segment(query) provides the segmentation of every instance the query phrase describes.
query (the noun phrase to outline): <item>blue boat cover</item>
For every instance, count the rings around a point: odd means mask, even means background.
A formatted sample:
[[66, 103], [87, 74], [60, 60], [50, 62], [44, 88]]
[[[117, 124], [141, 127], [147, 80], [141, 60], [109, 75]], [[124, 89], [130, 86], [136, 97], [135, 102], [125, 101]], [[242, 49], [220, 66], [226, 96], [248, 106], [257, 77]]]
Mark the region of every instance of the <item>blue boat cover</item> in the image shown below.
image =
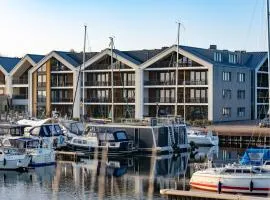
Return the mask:
[[244, 155], [240, 161], [240, 164], [245, 165], [262, 165], [266, 160], [270, 160], [270, 149], [266, 148], [250, 148], [245, 151]]

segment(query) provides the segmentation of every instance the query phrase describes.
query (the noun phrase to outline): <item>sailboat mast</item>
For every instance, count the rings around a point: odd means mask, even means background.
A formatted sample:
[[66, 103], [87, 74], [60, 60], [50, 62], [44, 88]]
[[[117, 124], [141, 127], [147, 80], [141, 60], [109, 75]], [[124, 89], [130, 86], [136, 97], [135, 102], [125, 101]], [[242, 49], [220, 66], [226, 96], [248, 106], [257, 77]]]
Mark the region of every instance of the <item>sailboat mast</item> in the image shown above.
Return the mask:
[[114, 42], [113, 37], [110, 37], [111, 54], [111, 96], [112, 100], [111, 98], [112, 103], [111, 110], [111, 121], [114, 122], [114, 88], [113, 73], [113, 52]]
[[270, 19], [269, 4], [269, 0], [267, 0], [267, 22], [268, 38], [268, 98], [269, 96], [268, 103], [268, 117], [270, 117]]
[[82, 114], [84, 118], [85, 115], [85, 55], [86, 43], [86, 39], [87, 27], [88, 26], [84, 25], [84, 40], [83, 55], [83, 75], [82, 80], [83, 84], [82, 99]]
[[178, 26], [177, 35], [177, 51], [176, 64], [175, 85], [175, 96], [174, 94], [175, 98], [175, 116], [177, 116], [178, 110], [178, 75], [179, 71], [178, 73], [179, 61], [179, 52], [180, 36], [180, 25], [182, 25], [178, 22], [177, 21]]

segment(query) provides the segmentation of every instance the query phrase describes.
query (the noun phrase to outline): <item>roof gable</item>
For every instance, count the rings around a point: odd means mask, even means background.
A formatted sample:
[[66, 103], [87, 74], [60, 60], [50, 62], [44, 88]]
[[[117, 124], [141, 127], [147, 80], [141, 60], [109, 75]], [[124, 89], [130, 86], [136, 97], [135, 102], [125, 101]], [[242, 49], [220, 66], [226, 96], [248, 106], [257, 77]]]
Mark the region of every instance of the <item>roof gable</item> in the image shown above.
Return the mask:
[[2, 67], [6, 72], [6, 73], [10, 73], [10, 72], [16, 65], [20, 60], [20, 58], [4, 57], [0, 57], [0, 64]]

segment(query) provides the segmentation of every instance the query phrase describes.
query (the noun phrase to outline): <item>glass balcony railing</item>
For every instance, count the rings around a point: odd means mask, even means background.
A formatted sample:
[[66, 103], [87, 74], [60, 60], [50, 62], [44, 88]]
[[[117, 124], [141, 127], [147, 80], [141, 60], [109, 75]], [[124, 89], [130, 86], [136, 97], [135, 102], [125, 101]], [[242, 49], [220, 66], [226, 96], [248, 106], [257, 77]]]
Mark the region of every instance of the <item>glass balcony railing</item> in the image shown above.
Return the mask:
[[148, 80], [150, 81], [145, 81], [144, 84], [147, 85], [175, 85], [175, 80], [167, 80], [163, 81], [159, 80]]
[[17, 94], [19, 95], [12, 95], [12, 98], [15, 99], [28, 99], [28, 95], [24, 94], [19, 94], [21, 95]]
[[73, 98], [69, 98], [59, 97], [52, 97], [51, 101], [54, 103], [63, 102], [68, 103], [73, 102]]
[[28, 79], [22, 79], [18, 78], [20, 79], [14, 79], [12, 80], [12, 84], [28, 84]]
[[173, 97], [159, 97], [161, 98], [157, 97], [152, 97], [148, 98], [145, 98], [144, 101], [146, 103], [175, 103], [175, 98]]
[[52, 81], [51, 83], [51, 87], [69, 87], [73, 86], [73, 82], [63, 82], [65, 81], [61, 82]]
[[85, 98], [85, 103], [111, 103], [112, 102], [111, 98], [107, 97], [92, 97], [90, 98]]

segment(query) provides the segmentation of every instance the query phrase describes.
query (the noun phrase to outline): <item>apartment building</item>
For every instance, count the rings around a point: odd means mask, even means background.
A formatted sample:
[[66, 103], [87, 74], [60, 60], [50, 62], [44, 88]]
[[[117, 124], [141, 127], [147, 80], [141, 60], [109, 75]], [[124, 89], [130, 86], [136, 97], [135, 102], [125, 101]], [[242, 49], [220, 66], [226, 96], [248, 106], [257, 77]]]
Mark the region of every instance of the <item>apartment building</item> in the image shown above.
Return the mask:
[[38, 117], [51, 115], [52, 111], [57, 110], [62, 116], [75, 117], [80, 117], [83, 113], [87, 116], [95, 118], [111, 118], [113, 114], [115, 118], [134, 118], [153, 117], [159, 115], [180, 115], [189, 120], [202, 119], [207, 119], [211, 121], [229, 121], [262, 118], [266, 116], [268, 109], [268, 68], [266, 52], [254, 52], [219, 50], [215, 44], [206, 49], [193, 47], [172, 45], [174, 46], [158, 49], [146, 50], [124, 51], [106, 49], [100, 52], [86, 53], [86, 63], [83, 64], [83, 53], [57, 51], [53, 51], [44, 56], [28, 54], [22, 58], [0, 58], [0, 91], [3, 95], [10, 96], [15, 110], [24, 111], [28, 109], [30, 115]]

